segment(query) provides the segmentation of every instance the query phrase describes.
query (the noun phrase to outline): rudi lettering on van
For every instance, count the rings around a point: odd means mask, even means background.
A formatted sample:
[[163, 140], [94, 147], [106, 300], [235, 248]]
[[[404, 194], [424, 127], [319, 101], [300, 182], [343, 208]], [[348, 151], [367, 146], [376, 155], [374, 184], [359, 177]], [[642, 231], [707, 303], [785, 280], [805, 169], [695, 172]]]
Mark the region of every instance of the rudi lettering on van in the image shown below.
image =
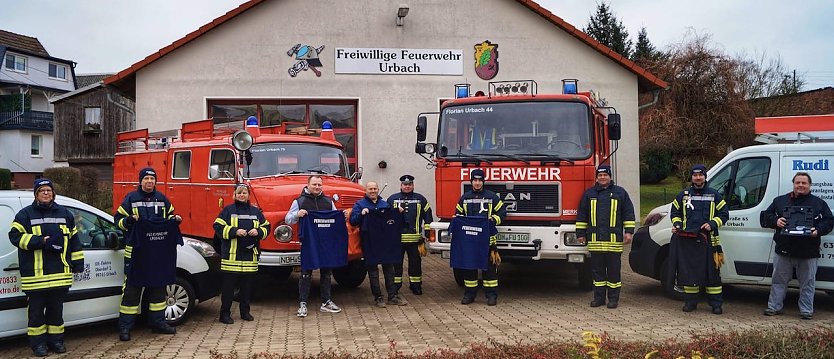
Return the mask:
[[800, 160], [793, 160], [792, 165], [792, 171], [818, 171], [822, 170], [826, 171], [829, 170], [829, 160], [821, 159], [815, 162], [807, 162]]

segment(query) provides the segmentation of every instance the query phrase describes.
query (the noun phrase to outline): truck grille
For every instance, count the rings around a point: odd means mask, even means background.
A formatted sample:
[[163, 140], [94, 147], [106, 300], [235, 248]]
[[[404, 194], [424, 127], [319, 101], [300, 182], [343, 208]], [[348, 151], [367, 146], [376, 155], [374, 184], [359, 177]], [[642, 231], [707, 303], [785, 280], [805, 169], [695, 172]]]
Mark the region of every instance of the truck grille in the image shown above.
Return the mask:
[[[504, 202], [508, 216], [525, 215], [551, 216], [556, 217], [560, 216], [560, 185], [556, 183], [523, 184], [515, 183], [486, 183], [485, 188], [498, 194], [499, 198]], [[471, 184], [464, 182], [464, 192], [471, 190]], [[513, 189], [508, 189], [508, 185]]]
[[337, 207], [346, 208], [352, 208], [352, 207], [355, 203], [363, 198], [363, 196], [359, 196], [347, 195], [340, 194], [339, 199], [336, 204]]

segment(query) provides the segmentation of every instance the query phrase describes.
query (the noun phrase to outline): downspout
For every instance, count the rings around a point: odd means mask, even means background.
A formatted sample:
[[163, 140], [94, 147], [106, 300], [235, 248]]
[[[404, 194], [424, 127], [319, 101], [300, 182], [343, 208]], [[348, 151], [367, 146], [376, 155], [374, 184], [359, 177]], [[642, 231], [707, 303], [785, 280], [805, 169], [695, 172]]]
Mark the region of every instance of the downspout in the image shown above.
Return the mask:
[[657, 90], [653, 90], [654, 96], [653, 100], [651, 102], [641, 105], [638, 106], [638, 112], [646, 108], [650, 107], [654, 105], [658, 102], [659, 98], [659, 92], [663, 90], [667, 90], [665, 89], [655, 89]]
[[131, 126], [130, 130], [136, 130], [136, 116], [135, 111], [124, 105], [114, 100], [111, 95], [110, 87], [106, 85], [101, 86], [105, 88], [108, 102], [113, 104], [127, 112], [131, 115]]

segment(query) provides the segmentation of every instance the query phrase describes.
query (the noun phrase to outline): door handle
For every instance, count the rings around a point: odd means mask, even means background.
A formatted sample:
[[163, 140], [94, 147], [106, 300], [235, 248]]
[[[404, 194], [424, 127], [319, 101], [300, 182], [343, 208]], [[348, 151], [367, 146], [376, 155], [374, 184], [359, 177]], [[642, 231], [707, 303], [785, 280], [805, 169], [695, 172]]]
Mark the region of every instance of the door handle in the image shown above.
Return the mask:
[[17, 263], [12, 263], [7, 267], [2, 270], [7, 271], [15, 271], [20, 269], [19, 264]]

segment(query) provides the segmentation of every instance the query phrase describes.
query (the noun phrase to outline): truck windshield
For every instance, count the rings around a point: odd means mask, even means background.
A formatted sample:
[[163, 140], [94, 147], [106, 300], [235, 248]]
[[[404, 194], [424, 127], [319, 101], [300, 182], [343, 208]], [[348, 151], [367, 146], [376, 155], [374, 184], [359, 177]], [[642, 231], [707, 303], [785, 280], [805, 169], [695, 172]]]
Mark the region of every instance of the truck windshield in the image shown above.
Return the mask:
[[538, 156], [551, 156], [568, 160], [588, 158], [592, 152], [590, 112], [587, 104], [576, 102], [541, 102], [514, 102], [452, 106], [443, 109], [440, 120], [439, 143], [439, 157], [464, 158], [468, 155], [504, 157], [529, 158], [534, 159]]
[[309, 174], [313, 173], [324, 174], [331, 174], [346, 177], [347, 169], [347, 161], [342, 151], [336, 147], [307, 143], [271, 143], [267, 144], [256, 144], [250, 149], [252, 156], [252, 162], [248, 169], [243, 172], [247, 178], [253, 178], [279, 175], [296, 174]]

